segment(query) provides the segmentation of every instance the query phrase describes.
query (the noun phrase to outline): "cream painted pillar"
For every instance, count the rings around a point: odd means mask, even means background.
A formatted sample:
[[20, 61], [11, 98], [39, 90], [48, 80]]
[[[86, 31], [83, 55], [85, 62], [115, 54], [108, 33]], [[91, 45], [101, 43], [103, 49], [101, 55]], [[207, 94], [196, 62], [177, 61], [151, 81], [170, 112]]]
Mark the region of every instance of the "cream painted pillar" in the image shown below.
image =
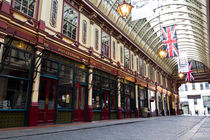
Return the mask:
[[135, 90], [136, 104], [136, 117], [138, 118], [140, 114], [139, 111], [138, 97], [138, 84], [136, 84], [135, 86]]
[[89, 69], [88, 83], [88, 106], [92, 106], [92, 87], [93, 73], [93, 69], [91, 66]]
[[138, 84], [136, 84], [135, 87], [135, 91], [136, 103], [136, 109], [139, 109], [138, 100]]
[[[2, 43], [0, 46], [0, 64], [2, 60], [3, 50], [4, 45]], [[3, 43], [4, 43], [4, 39], [0, 38], [0, 42]]]
[[169, 112], [168, 115], [170, 114], [170, 105], [169, 100], [169, 96], [168, 94], [166, 98], [167, 104], [167, 111]]
[[93, 79], [93, 67], [89, 67], [88, 78], [88, 104], [87, 117], [87, 121], [91, 122], [93, 119], [93, 113], [92, 98], [92, 91], [93, 87], [92, 83]]
[[[38, 72], [36, 74], [35, 72], [33, 77], [35, 77], [34, 82], [33, 80], [32, 90], [31, 101], [32, 105], [33, 103], [37, 104], [35, 103], [39, 104], [38, 103], [39, 90], [40, 80], [41, 64], [40, 65], [41, 61], [41, 60], [38, 56], [35, 60], [35, 64], [38, 64], [35, 66], [35, 70], [36, 68]], [[40, 52], [42, 51], [38, 50], [36, 51], [36, 55], [40, 55]]]
[[155, 94], [155, 103], [156, 111], [155, 109], [156, 113], [156, 116], [159, 116], [159, 112], [158, 99], [158, 93], [156, 89]]
[[164, 93], [161, 94], [162, 106], [162, 115], [164, 116], [165, 115], [164, 102]]
[[[33, 80], [32, 88], [31, 101], [29, 113], [29, 120], [28, 125], [31, 126], [36, 126], [38, 123], [38, 111], [39, 113], [38, 104], [39, 90], [40, 80], [41, 64], [41, 59], [39, 57], [41, 56], [37, 57], [36, 56], [34, 69], [38, 70], [37, 71], [37, 74], [35, 71], [33, 77], [34, 77]], [[38, 46], [37, 48], [36, 55], [40, 55], [42, 48], [41, 50]]]

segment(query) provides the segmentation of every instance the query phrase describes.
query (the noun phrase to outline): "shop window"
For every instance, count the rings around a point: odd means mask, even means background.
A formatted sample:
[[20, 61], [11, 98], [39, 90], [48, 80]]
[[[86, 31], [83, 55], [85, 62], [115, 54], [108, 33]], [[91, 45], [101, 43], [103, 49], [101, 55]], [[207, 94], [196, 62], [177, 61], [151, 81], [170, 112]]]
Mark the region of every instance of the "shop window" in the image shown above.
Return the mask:
[[196, 90], [195, 87], [195, 83], [192, 83], [192, 90]]
[[95, 49], [98, 50], [99, 42], [99, 30], [97, 29], [95, 29]]
[[50, 59], [43, 59], [45, 58], [42, 59], [41, 70], [42, 74], [52, 75], [53, 76], [57, 76], [58, 70], [58, 62], [56, 62]]
[[194, 99], [194, 105], [197, 105], [197, 99], [198, 98]]
[[0, 85], [0, 109], [26, 109], [27, 101], [27, 93], [28, 81], [26, 80], [15, 79], [13, 78], [0, 77], [1, 84]]
[[189, 86], [185, 85], [185, 91], [188, 91], [188, 87]]
[[83, 21], [83, 25], [82, 36], [82, 41], [85, 45], [86, 44], [87, 36], [87, 23], [84, 19]]
[[86, 71], [78, 68], [76, 71], [75, 76], [75, 80], [76, 82], [80, 82], [85, 83], [86, 81]]
[[63, 21], [63, 34], [74, 40], [76, 40], [77, 35], [78, 21], [78, 12], [68, 5], [69, 4], [64, 3]]
[[201, 90], [205, 89], [203, 87], [203, 83], [201, 83], [200, 86], [200, 90]]
[[56, 0], [52, 0], [51, 3], [50, 19], [50, 23], [52, 27], [56, 27], [57, 19], [57, 15], [58, 5], [58, 1]]
[[130, 53], [129, 48], [128, 50], [125, 46], [124, 51], [124, 67], [129, 69], [130, 63]]
[[[3, 52], [6, 57], [5, 61], [4, 61], [1, 73], [0, 80], [0, 109], [27, 109], [27, 100], [28, 94], [27, 96], [29, 84], [28, 86], [29, 81], [30, 69], [32, 58], [34, 51], [32, 46], [22, 41], [14, 39], [11, 44], [11, 48], [7, 54], [5, 54], [6, 52], [6, 47], [10, 47], [9, 46], [5, 46], [4, 48], [4, 52]], [[9, 42], [10, 38], [5, 38], [5, 43]]]
[[35, 5], [36, 1], [34, 0], [15, 0], [14, 3], [14, 8], [27, 15], [31, 17], [34, 17], [34, 13]]
[[73, 85], [73, 67], [71, 66], [66, 65], [62, 64], [60, 66], [59, 83], [59, 89], [58, 104], [58, 108], [72, 108], [72, 101], [73, 97], [72, 99]]
[[209, 85], [207, 81], [205, 84], [205, 88], [208, 89], [209, 89]]
[[110, 90], [111, 100], [110, 104], [111, 110], [117, 110], [117, 96], [116, 92], [117, 94], [116, 81], [114, 80], [110, 80]]
[[92, 99], [93, 109], [96, 110], [100, 110], [101, 109], [100, 102], [100, 88], [101, 90], [100, 86], [101, 88], [100, 83], [101, 79], [100, 81], [100, 76], [95, 74], [93, 74], [93, 84], [92, 82], [93, 86], [93, 92]]
[[109, 57], [110, 49], [110, 37], [106, 32], [102, 31], [102, 41], [101, 54], [104, 56]]
[[135, 96], [134, 87], [130, 87], [131, 89], [131, 110], [134, 111], [135, 111], [136, 108], [135, 103]]
[[116, 49], [115, 46], [115, 41], [113, 41], [113, 59], [115, 59], [115, 52], [116, 54], [115, 49]]

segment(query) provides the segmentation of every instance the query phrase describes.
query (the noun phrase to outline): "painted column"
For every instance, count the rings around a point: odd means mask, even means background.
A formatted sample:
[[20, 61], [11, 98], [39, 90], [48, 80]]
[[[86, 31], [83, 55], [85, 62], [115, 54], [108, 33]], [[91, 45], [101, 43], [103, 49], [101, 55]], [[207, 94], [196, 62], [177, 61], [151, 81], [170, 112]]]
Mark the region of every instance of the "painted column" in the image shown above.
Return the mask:
[[156, 116], [159, 116], [159, 112], [158, 99], [158, 93], [156, 88], [155, 93], [155, 102], [156, 112]]
[[[2, 61], [3, 49], [4, 45], [2, 43], [0, 46], [0, 64]], [[0, 42], [3, 43], [4, 43], [4, 39], [0, 38]]]
[[118, 119], [121, 119], [122, 115], [121, 101], [121, 96], [120, 87], [121, 89], [120, 82], [120, 77], [118, 77], [117, 82], [117, 88], [118, 102]]
[[169, 101], [169, 97], [168, 94], [166, 98], [167, 104], [167, 113], [168, 117], [170, 114], [170, 109], [169, 104], [170, 106]]
[[171, 115], [176, 115], [175, 110], [175, 97], [173, 93], [172, 92], [171, 98], [172, 106]]
[[147, 94], [146, 92], [148, 99], [148, 117], [151, 117], [151, 109], [150, 98], [150, 94], [148, 90], [149, 90], [148, 86], [148, 82], [147, 85], [147, 92], [146, 90]]
[[[31, 101], [29, 113], [29, 126], [36, 126], [38, 122], [38, 102], [39, 90], [40, 80], [41, 64], [41, 59], [39, 57], [42, 57], [40, 56], [38, 57], [37, 58], [36, 56], [35, 63], [36, 64], [34, 68], [37, 69], [38, 72], [34, 72], [33, 77], [36, 77], [34, 78], [33, 79], [32, 92], [31, 97]], [[37, 56], [39, 55], [41, 54], [41, 50], [39, 47], [36, 52], [36, 54]]]
[[93, 73], [93, 67], [89, 67], [88, 83], [88, 106], [87, 117], [87, 121], [91, 122], [93, 119], [93, 113], [92, 98], [92, 91], [93, 85], [92, 87]]
[[164, 103], [164, 93], [161, 94], [162, 106], [162, 116], [165, 116]]
[[136, 104], [136, 116], [138, 119], [139, 115], [139, 110], [138, 97], [138, 84], [135, 84], [135, 90]]

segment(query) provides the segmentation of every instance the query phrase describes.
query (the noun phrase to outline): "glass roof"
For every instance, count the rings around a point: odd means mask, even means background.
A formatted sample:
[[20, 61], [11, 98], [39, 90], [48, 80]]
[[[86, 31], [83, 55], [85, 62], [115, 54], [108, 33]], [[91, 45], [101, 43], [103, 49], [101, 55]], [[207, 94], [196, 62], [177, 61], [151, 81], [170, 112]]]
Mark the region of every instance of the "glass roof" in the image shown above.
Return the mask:
[[129, 36], [131, 40], [135, 42], [141, 48], [145, 51], [160, 65], [164, 67], [167, 72], [171, 73], [176, 68], [177, 64], [177, 58], [167, 58], [163, 59], [158, 56], [158, 52], [162, 47], [161, 31], [160, 31], [162, 27], [172, 25], [176, 25], [176, 29], [178, 41], [179, 52], [186, 52], [189, 60], [194, 60], [202, 63], [210, 69], [209, 54], [208, 40], [207, 7], [206, 0], [157, 0], [160, 6], [154, 9], [155, 14], [151, 17], [140, 19], [135, 21], [131, 21], [131, 14], [126, 19], [121, 17], [116, 11], [119, 4], [123, 3], [123, 0], [89, 0], [115, 24], [127, 35]]

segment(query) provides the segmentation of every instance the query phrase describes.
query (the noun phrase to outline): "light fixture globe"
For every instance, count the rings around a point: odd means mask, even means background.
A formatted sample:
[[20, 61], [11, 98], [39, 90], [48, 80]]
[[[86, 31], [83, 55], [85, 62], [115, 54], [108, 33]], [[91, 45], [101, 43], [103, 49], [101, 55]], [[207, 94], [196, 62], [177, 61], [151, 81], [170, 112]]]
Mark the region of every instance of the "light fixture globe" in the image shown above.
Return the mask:
[[132, 5], [128, 3], [124, 0], [123, 3], [118, 6], [117, 11], [120, 15], [121, 17], [126, 18], [130, 13], [133, 7]]
[[159, 54], [159, 55], [161, 58], [165, 58], [167, 56], [167, 52], [165, 50], [161, 49], [158, 54]]
[[184, 72], [183, 74], [182, 72], [178, 74], [179, 78], [183, 78], [184, 76]]

